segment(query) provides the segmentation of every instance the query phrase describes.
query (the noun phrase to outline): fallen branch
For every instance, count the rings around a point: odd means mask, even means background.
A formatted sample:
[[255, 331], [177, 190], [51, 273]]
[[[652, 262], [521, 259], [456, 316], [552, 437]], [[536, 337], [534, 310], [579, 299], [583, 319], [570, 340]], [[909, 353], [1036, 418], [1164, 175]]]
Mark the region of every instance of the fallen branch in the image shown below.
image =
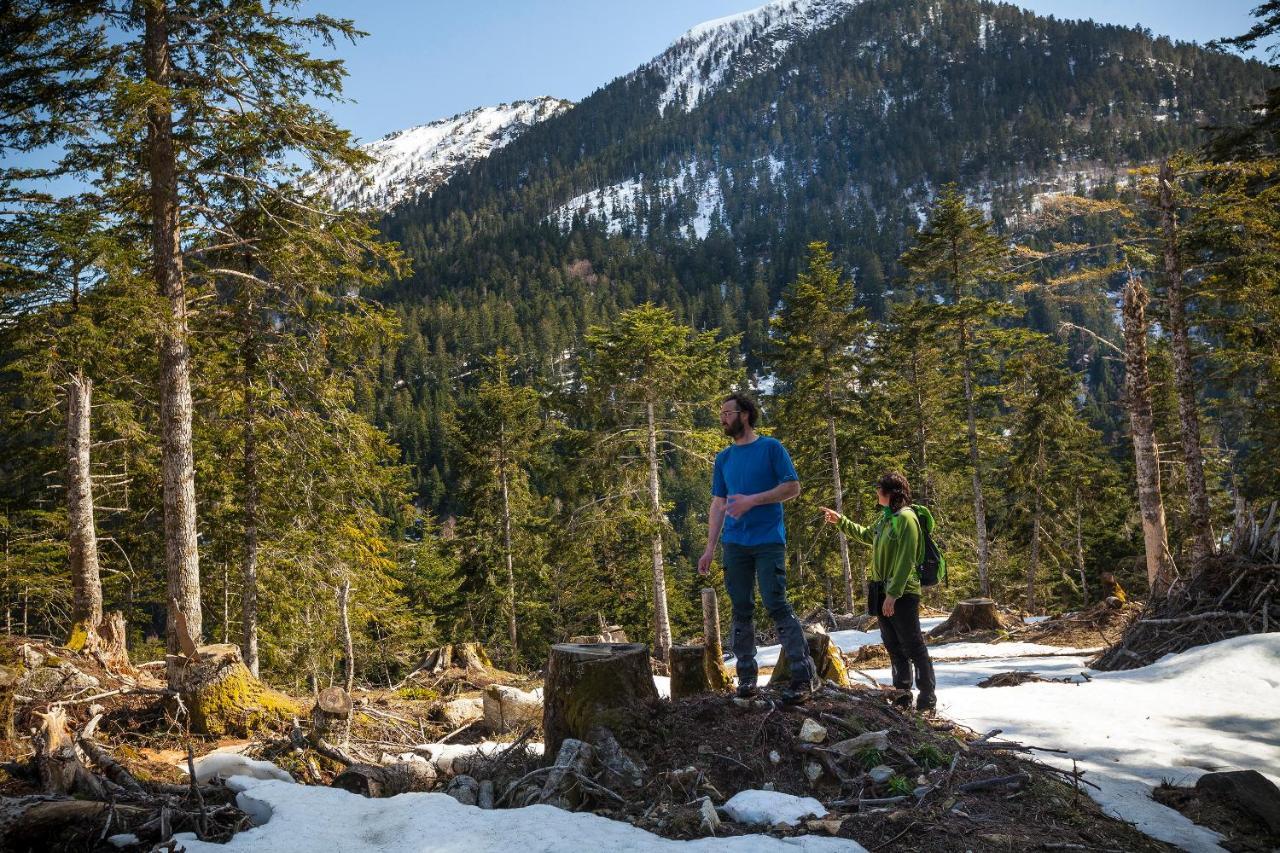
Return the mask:
[[1025, 771], [1016, 774], [985, 779], [967, 783], [959, 786], [958, 790], [965, 792], [972, 792], [1015, 783], [1025, 784], [1030, 780], [1030, 776]]

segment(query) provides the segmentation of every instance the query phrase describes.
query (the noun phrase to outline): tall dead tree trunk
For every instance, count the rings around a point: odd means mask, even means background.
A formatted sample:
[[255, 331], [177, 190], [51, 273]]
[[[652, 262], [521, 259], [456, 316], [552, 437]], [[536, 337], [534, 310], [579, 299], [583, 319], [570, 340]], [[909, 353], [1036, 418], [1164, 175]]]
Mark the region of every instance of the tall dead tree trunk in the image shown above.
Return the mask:
[[[977, 550], [979, 590], [982, 597], [990, 596], [989, 565], [989, 546], [981, 472], [976, 419], [976, 405], [973, 384], [973, 361], [970, 349], [970, 333], [967, 321], [961, 319], [959, 329], [963, 374], [963, 391], [966, 405], [967, 431], [975, 516], [975, 534]], [[960, 304], [960, 296], [957, 292], [956, 304]]]
[[354, 665], [353, 646], [349, 616], [350, 580], [344, 577], [337, 591], [339, 641], [343, 650], [344, 660], [344, 686], [348, 696], [352, 693], [354, 685]]
[[927, 422], [924, 409], [924, 404], [918, 347], [913, 344], [910, 364], [916, 420], [916, 436], [920, 485], [920, 501], [925, 504], [930, 504], [932, 496], [932, 484], [928, 466], [927, 449]]
[[1035, 613], [1036, 601], [1035, 590], [1040, 558], [1042, 527], [1042, 497], [1041, 490], [1037, 487], [1034, 492], [1031, 539], [1027, 578], [1027, 612]]
[[77, 370], [65, 385], [67, 400], [66, 448], [67, 458], [67, 507], [69, 527], [69, 546], [72, 587], [72, 633], [70, 644], [79, 648], [95, 633], [102, 620], [102, 592], [94, 513], [94, 502], [90, 467], [92, 381]]
[[652, 554], [655, 636], [655, 651], [658, 658], [666, 660], [672, 643], [667, 601], [662, 534], [664, 518], [661, 509], [655, 411], [654, 402], [646, 403], [649, 472], [648, 477], [648, 488], [652, 529], [651, 538], [651, 550]]
[[257, 368], [258, 355], [253, 333], [246, 318], [242, 351], [243, 439], [243, 477], [244, 551], [242, 569], [241, 609], [242, 635], [241, 647], [245, 665], [256, 679], [259, 674], [257, 585], [260, 544], [259, 539], [259, 490], [257, 444], [257, 402], [253, 383]]
[[512, 525], [507, 464], [505, 427], [505, 422], [500, 425], [499, 448], [499, 474], [502, 505], [504, 556], [507, 579], [507, 602], [508, 630], [512, 659], [516, 659], [518, 648], [517, 625], [515, 605], [516, 601], [513, 556]]
[[[169, 310], [160, 346], [160, 426], [162, 434], [163, 494], [167, 591], [171, 603], [167, 621], [167, 648], [172, 655], [179, 651], [176, 611], [181, 611], [191, 637], [198, 643], [202, 630], [192, 437], [192, 413], [185, 281], [181, 244], [181, 230], [176, 153], [173, 140], [172, 71], [169, 40], [169, 7], [165, 0], [151, 0], [144, 4], [144, 67], [150, 89], [147, 152], [151, 199], [153, 275], [160, 295], [168, 300]], [[171, 669], [170, 680], [176, 682], [180, 675]]]
[[1161, 491], [1158, 451], [1154, 430], [1147, 352], [1147, 324], [1144, 311], [1149, 299], [1138, 275], [1130, 274], [1123, 296], [1123, 311], [1125, 346], [1125, 384], [1134, 450], [1139, 502], [1143, 528], [1148, 580], [1153, 597], [1166, 594], [1173, 580], [1174, 568], [1169, 550], [1164, 508]]
[[1088, 606], [1089, 602], [1088, 586], [1085, 571], [1085, 562], [1083, 540], [1083, 518], [1081, 488], [1077, 485], [1075, 491], [1075, 565], [1080, 582], [1083, 601], [1083, 605]]
[[1178, 222], [1172, 183], [1173, 175], [1169, 160], [1161, 162], [1158, 178], [1159, 187], [1158, 202], [1162, 219], [1163, 253], [1169, 332], [1179, 413], [1180, 433], [1188, 490], [1188, 520], [1192, 535], [1191, 556], [1193, 564], [1197, 565], [1214, 551], [1214, 541], [1211, 527], [1209, 503], [1205, 478], [1195, 377], [1189, 347], [1182, 265], [1178, 250]]
[[[834, 415], [827, 418], [827, 428], [833, 490], [834, 494], [834, 509], [843, 515], [843, 492]], [[837, 529], [837, 538], [842, 570], [845, 613], [854, 613], [854, 591], [848, 543], [845, 534]], [[829, 379], [828, 382], [827, 394], [829, 410], [832, 404]], [[860, 589], [863, 584], [860, 577]]]

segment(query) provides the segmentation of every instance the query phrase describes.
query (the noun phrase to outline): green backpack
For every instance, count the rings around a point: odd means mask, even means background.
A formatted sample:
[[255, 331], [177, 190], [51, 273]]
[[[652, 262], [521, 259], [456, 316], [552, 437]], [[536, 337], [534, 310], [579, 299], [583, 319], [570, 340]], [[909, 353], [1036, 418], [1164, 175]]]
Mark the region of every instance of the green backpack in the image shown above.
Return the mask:
[[935, 540], [933, 534], [936, 528], [935, 519], [928, 508], [920, 504], [913, 504], [912, 508], [920, 521], [920, 526], [924, 539], [925, 548], [923, 561], [916, 567], [922, 587], [928, 587], [947, 582], [947, 566], [945, 557]]

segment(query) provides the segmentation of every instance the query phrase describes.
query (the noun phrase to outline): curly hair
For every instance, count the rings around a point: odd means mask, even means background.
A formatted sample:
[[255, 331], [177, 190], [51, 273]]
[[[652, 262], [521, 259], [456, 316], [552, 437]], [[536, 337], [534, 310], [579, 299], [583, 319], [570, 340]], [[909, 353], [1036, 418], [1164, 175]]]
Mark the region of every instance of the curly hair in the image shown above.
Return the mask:
[[757, 424], [759, 413], [758, 406], [752, 398], [742, 393], [734, 393], [727, 396], [723, 399], [722, 403], [733, 401], [740, 411], [747, 414], [749, 425], [754, 428]]
[[911, 489], [905, 476], [897, 472], [889, 472], [882, 475], [877, 484], [878, 489], [889, 497], [889, 506], [895, 512], [911, 503]]

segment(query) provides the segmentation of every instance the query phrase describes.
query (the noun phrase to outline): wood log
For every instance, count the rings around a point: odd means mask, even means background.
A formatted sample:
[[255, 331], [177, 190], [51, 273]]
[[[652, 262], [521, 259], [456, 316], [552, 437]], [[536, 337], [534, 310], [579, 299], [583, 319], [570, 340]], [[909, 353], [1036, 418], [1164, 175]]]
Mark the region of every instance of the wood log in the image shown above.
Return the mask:
[[[816, 667], [819, 678], [832, 681], [839, 686], [848, 687], [849, 683], [847, 669], [839, 649], [827, 634], [818, 631], [806, 630], [804, 634], [809, 653]], [[790, 663], [784, 650], [780, 650], [779, 658], [770, 678], [770, 684], [784, 685], [790, 682]]]
[[46, 797], [0, 797], [0, 849], [12, 853], [41, 853], [54, 849], [89, 849], [96, 846], [109, 819], [111, 834], [131, 831], [145, 821], [153, 813], [151, 809], [114, 803], [67, 799], [50, 799]]
[[351, 726], [352, 702], [350, 695], [341, 687], [330, 687], [320, 691], [311, 713], [313, 738], [342, 746], [349, 743]]
[[26, 671], [21, 658], [10, 646], [0, 646], [0, 739], [13, 740], [15, 736], [14, 704], [16, 690]]
[[581, 803], [582, 786], [574, 782], [586, 775], [594, 756], [594, 749], [590, 744], [575, 738], [566, 738], [560, 744], [552, 768], [545, 781], [539, 798], [539, 802], [571, 810]]
[[992, 598], [971, 598], [957, 603], [948, 619], [929, 632], [929, 637], [939, 637], [953, 634], [984, 630], [1005, 630], [1006, 626], [1002, 621]]
[[277, 727], [302, 714], [302, 709], [289, 697], [270, 688], [253, 676], [242, 661], [239, 648], [232, 644], [215, 644], [199, 647], [195, 660], [174, 656], [179, 667], [179, 695], [189, 715], [191, 729], [194, 733], [216, 737], [227, 736], [247, 737], [253, 732], [267, 728]]
[[718, 598], [714, 588], [702, 588], [701, 597], [703, 610], [704, 664], [707, 680], [712, 691], [718, 692], [728, 689], [733, 683], [725, 666], [718, 608]]
[[615, 719], [624, 711], [658, 698], [649, 663], [648, 647], [642, 644], [556, 644], [551, 647], [544, 690], [544, 738], [547, 756], [555, 756], [566, 738], [586, 739], [595, 726], [614, 728]]
[[388, 765], [352, 764], [334, 778], [331, 787], [338, 788], [370, 798], [379, 798], [395, 796], [402, 793], [430, 791], [437, 779], [434, 766], [428, 761], [407, 761]]
[[705, 664], [705, 648], [701, 645], [681, 645], [670, 648], [670, 695], [673, 700], [709, 693], [713, 691]]

